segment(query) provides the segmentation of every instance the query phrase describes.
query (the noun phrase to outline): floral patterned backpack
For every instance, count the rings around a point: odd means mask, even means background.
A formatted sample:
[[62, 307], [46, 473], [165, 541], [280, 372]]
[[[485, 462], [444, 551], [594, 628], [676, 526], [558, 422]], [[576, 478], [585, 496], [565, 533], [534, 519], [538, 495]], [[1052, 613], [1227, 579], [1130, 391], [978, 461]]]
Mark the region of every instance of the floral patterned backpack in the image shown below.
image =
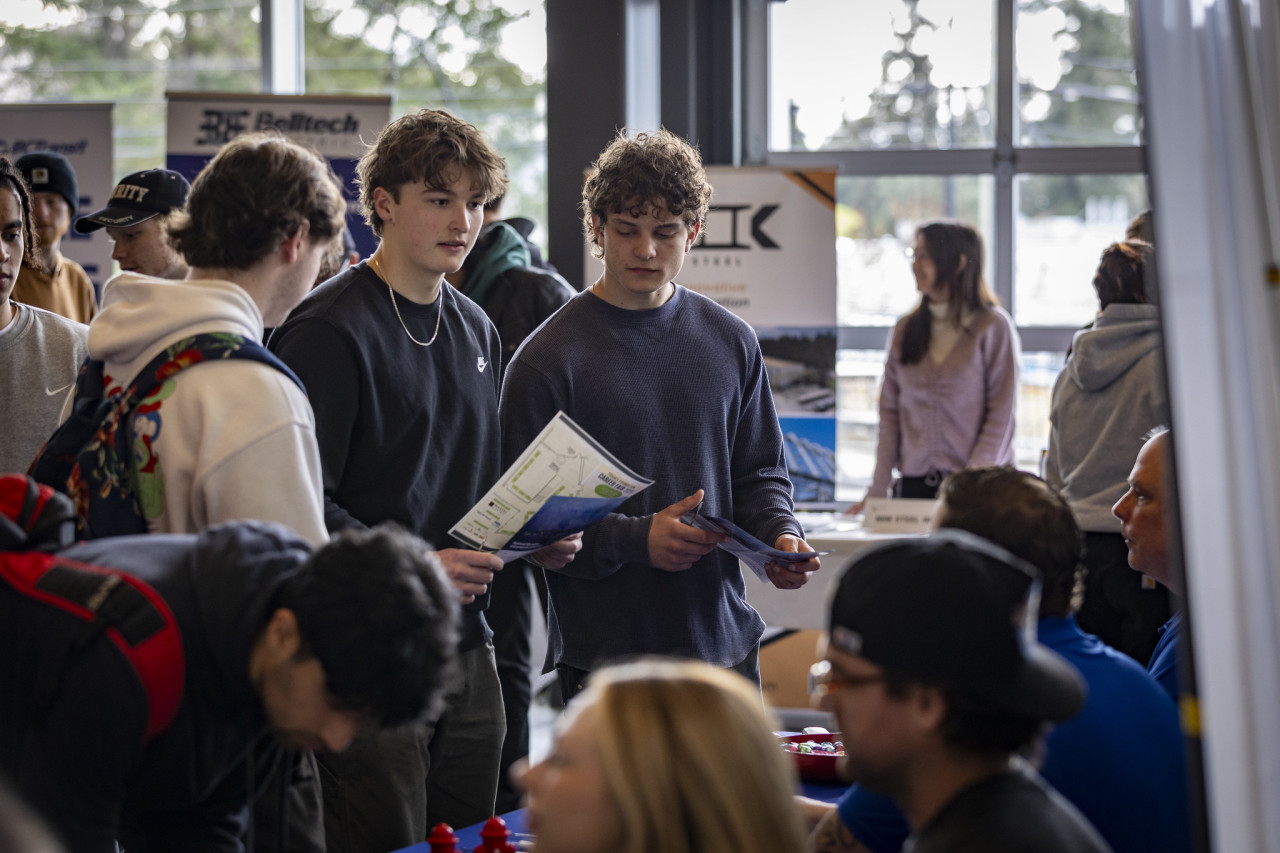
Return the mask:
[[138, 478], [139, 466], [155, 465], [149, 437], [133, 430], [134, 416], [156, 406], [173, 391], [172, 377], [190, 367], [213, 360], [235, 358], [258, 361], [276, 368], [302, 388], [302, 382], [282, 361], [256, 341], [233, 333], [201, 333], [173, 343], [149, 362], [126, 388], [109, 395], [104, 392], [104, 362], [87, 357], [78, 374], [72, 412], [40, 451], [29, 472], [34, 479], [70, 496], [75, 507], [80, 538], [95, 538], [148, 533], [141, 491], [154, 478]]

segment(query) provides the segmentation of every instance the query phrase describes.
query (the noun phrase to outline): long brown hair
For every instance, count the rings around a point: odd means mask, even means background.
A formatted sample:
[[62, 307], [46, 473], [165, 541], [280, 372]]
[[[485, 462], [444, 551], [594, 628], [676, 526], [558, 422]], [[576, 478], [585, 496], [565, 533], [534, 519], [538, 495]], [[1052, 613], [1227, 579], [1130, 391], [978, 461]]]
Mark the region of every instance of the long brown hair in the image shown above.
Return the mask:
[[[948, 297], [948, 320], [958, 327], [964, 313], [975, 313], [1000, 304], [983, 279], [984, 254], [982, 237], [972, 226], [963, 223], [933, 222], [920, 227], [917, 232], [937, 270], [937, 281], [945, 286]], [[919, 362], [929, 350], [932, 322], [928, 297], [922, 295], [920, 303], [908, 317], [904, 329], [900, 350], [901, 364], [908, 365]]]

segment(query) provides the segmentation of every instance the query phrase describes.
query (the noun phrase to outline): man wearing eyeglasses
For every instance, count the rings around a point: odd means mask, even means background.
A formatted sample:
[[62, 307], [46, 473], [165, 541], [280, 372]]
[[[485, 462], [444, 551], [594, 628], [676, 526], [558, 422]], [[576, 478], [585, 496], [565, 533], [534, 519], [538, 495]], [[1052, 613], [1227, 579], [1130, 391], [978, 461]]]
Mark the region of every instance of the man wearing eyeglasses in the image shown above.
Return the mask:
[[[970, 468], [950, 475], [942, 485], [935, 526], [963, 530], [987, 538], [1037, 567], [1043, 583], [1037, 630], [1039, 641], [1068, 660], [1084, 678], [1089, 694], [1081, 713], [1049, 732], [1038, 769], [1043, 778], [1079, 809], [1117, 853], [1144, 853], [1149, 850], [1191, 853], [1182, 735], [1175, 706], [1152, 677], [1132, 659], [1080, 630], [1073, 616], [1082, 588], [1081, 533], [1066, 499], [1039, 477], [1009, 467]], [[910, 830], [891, 799], [855, 785], [842, 797], [838, 807], [816, 801], [803, 802], [811, 820], [817, 821], [812, 846], [821, 853], [898, 853]]]
[[1040, 587], [1038, 570], [997, 546], [964, 532], [948, 530], [925, 539], [893, 543], [863, 556], [847, 569], [832, 600], [824, 660], [810, 674], [819, 706], [836, 714], [844, 737], [846, 775], [866, 788], [890, 796], [904, 812], [914, 837], [913, 853], [977, 849], [989, 851], [1035, 850], [1044, 853], [1094, 853], [1111, 849], [1084, 817], [1019, 757], [1040, 741], [1047, 723], [1071, 719], [1084, 704], [1085, 686], [1069, 662], [1034, 639]]

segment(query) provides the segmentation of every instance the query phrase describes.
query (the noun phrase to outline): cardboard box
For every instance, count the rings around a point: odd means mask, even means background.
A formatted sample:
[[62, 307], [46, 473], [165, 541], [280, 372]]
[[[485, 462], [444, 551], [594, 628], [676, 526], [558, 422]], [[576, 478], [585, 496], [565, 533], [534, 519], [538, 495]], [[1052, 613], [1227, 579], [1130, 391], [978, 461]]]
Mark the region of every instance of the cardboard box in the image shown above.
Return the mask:
[[762, 693], [767, 703], [776, 708], [810, 708], [808, 675], [811, 665], [817, 661], [816, 647], [821, 632], [816, 630], [800, 630], [764, 643], [760, 650], [760, 666]]

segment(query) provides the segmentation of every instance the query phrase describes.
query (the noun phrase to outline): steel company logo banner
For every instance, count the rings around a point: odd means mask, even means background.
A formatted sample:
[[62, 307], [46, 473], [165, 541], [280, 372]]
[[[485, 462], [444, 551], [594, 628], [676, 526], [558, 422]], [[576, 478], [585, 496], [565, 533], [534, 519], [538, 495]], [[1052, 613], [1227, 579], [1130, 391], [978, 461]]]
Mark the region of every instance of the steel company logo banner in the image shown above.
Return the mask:
[[327, 159], [344, 185], [344, 194], [348, 201], [348, 223], [362, 257], [371, 253], [377, 244], [354, 203], [358, 196], [355, 181], [355, 165], [364, 150], [366, 142], [371, 142], [390, 119], [390, 96], [297, 96], [167, 92], [167, 165], [192, 180], [225, 142], [245, 133], [272, 129], [314, 148]]

